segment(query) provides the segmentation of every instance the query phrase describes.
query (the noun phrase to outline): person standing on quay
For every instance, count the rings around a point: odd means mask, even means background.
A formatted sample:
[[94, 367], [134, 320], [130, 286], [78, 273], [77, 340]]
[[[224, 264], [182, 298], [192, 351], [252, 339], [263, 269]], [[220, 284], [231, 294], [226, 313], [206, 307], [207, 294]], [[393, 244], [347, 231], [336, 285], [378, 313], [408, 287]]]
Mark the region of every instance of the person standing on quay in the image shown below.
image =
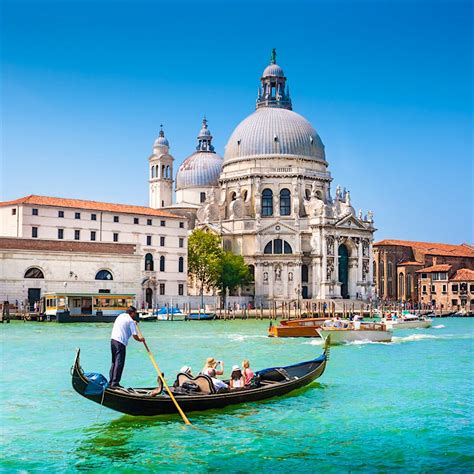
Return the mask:
[[109, 375], [109, 387], [121, 387], [120, 382], [125, 362], [126, 352], [126, 347], [131, 336], [138, 342], [145, 342], [145, 339], [137, 335], [137, 330], [134, 318], [136, 314], [136, 307], [130, 306], [126, 312], [122, 313], [115, 319], [111, 336], [111, 343], [112, 363]]

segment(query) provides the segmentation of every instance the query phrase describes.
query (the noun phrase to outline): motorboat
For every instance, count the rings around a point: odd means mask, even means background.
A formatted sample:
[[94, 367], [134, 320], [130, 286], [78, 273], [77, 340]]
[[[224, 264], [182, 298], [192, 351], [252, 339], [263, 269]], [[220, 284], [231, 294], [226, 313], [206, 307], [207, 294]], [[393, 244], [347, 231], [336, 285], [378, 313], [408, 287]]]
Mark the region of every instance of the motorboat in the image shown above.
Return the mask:
[[432, 326], [432, 319], [427, 318], [423, 316], [419, 316], [408, 312], [403, 312], [400, 316], [392, 317], [391, 326], [393, 330], [400, 329], [407, 329], [424, 328], [428, 328]]
[[316, 331], [316, 329], [321, 327], [328, 318], [306, 318], [304, 319], [286, 320], [282, 320], [279, 325], [274, 325], [271, 321], [268, 330], [268, 337], [319, 337], [319, 335]]
[[330, 337], [331, 345], [334, 345], [353, 342], [391, 342], [392, 338], [392, 333], [385, 323], [368, 322], [364, 322], [356, 320], [352, 321], [344, 320], [327, 320], [321, 327], [316, 329], [319, 335], [324, 339]]

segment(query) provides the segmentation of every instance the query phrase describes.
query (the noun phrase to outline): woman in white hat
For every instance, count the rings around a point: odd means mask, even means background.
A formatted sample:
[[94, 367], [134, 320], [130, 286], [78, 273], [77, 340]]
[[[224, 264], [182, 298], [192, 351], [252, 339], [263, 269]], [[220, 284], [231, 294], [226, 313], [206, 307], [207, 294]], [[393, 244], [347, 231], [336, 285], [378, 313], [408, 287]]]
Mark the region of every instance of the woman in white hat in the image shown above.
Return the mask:
[[231, 375], [229, 383], [231, 389], [239, 388], [243, 388], [244, 386], [244, 380], [240, 367], [237, 365], [233, 365]]

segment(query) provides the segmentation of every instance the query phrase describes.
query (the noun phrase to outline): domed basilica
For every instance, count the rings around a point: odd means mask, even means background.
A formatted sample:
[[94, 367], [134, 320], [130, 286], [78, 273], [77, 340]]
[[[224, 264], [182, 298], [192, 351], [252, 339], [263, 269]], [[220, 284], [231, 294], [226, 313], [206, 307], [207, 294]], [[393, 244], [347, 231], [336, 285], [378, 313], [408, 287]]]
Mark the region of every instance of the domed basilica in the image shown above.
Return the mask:
[[328, 168], [324, 146], [317, 132], [305, 118], [292, 110], [292, 102], [283, 69], [277, 63], [274, 49], [270, 62], [263, 72], [256, 102], [256, 110], [238, 125], [228, 140], [223, 159], [216, 153], [212, 144], [212, 136], [205, 118], [198, 136], [196, 149], [181, 165], [176, 176], [176, 202], [172, 205], [173, 159], [169, 152], [169, 144], [162, 131], [155, 142], [153, 154], [149, 159], [150, 171], [150, 207], [164, 207], [188, 217], [191, 228], [195, 226], [205, 228], [220, 235], [225, 249], [242, 255], [253, 273], [255, 284], [252, 290], [257, 304], [270, 299], [325, 298], [370, 298], [373, 293], [373, 267], [372, 246], [374, 229], [372, 212], [363, 215], [360, 209], [356, 215], [349, 192], [337, 186], [333, 197], [331, 193], [332, 178]]

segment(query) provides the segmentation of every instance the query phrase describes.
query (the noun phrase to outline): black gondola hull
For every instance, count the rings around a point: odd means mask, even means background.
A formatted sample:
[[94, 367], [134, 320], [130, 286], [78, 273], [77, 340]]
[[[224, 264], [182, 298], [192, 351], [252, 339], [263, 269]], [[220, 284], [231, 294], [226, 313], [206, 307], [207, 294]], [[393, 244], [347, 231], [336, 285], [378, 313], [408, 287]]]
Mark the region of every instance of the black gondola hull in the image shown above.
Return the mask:
[[[184, 413], [223, 408], [230, 405], [260, 401], [270, 398], [284, 395], [309, 384], [322, 375], [326, 366], [327, 356], [326, 352], [318, 359], [293, 366], [281, 367], [287, 370], [295, 368], [300, 372], [305, 372], [302, 376], [295, 379], [272, 383], [260, 387], [206, 395], [174, 395]], [[89, 381], [83, 372], [80, 366], [78, 350], [72, 372], [72, 386], [79, 394], [92, 401], [122, 413], [135, 416], [152, 416], [177, 413], [177, 409], [168, 395], [161, 395], [154, 397], [129, 393], [125, 390], [108, 388], [100, 395], [89, 395], [85, 393]]]

